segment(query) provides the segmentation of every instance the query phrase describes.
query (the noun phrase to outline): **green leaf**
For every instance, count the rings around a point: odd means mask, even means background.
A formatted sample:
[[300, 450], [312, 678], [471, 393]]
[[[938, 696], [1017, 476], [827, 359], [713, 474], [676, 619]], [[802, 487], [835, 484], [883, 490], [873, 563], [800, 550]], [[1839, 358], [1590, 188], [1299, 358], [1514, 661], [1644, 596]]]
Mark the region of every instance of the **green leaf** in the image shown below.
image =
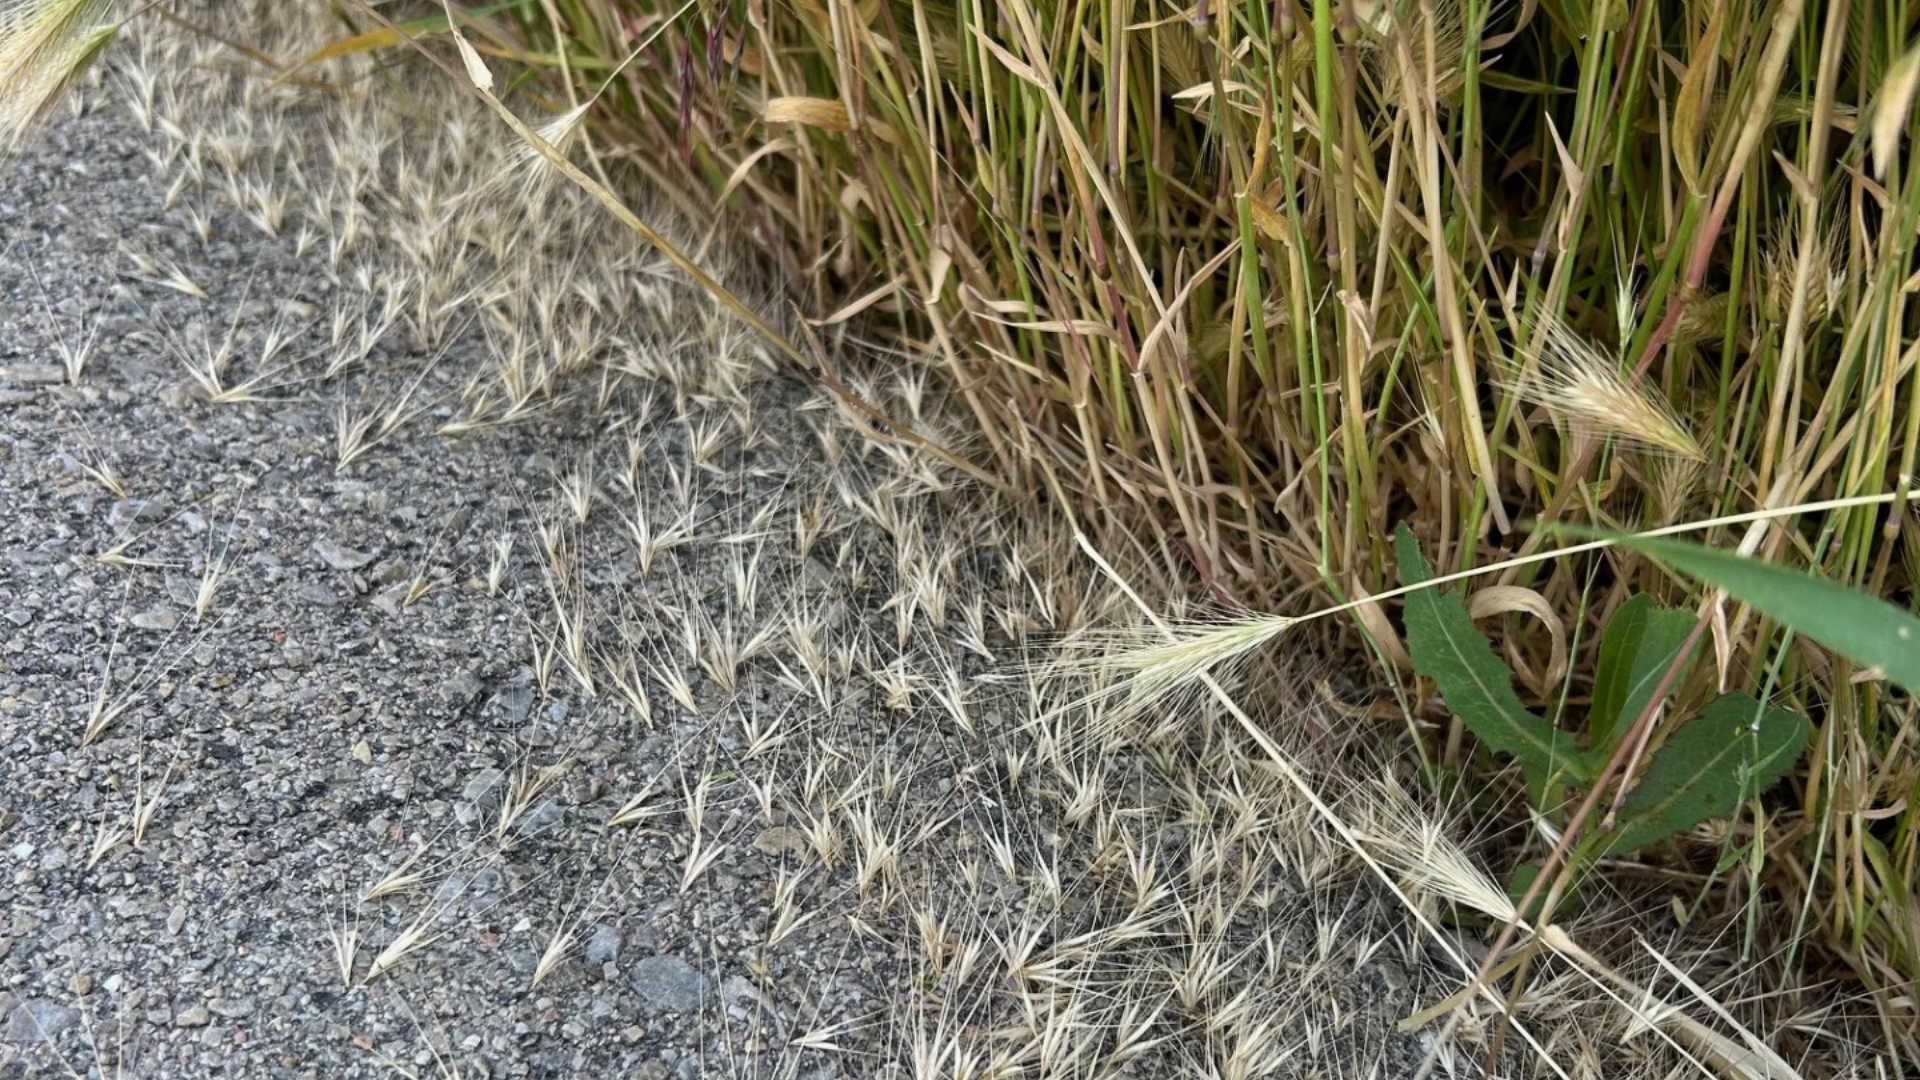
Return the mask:
[[[1512, 672], [1499, 660], [1487, 639], [1478, 632], [1462, 600], [1456, 595], [1425, 587], [1407, 595], [1405, 615], [1409, 649], [1418, 672], [1434, 679], [1452, 712], [1459, 716], [1481, 742], [1520, 761], [1536, 796], [1558, 779], [1585, 784], [1589, 779], [1572, 740], [1526, 709], [1512, 687]], [[1396, 554], [1403, 583], [1413, 587], [1431, 579], [1431, 570], [1419, 551], [1416, 540], [1403, 524], [1395, 533]]]
[[1798, 758], [1809, 734], [1808, 720], [1789, 710], [1763, 704], [1748, 695], [1730, 692], [1714, 700], [1667, 738], [1638, 782], [1623, 801], [1617, 826], [1601, 854], [1629, 851], [1687, 830], [1703, 821], [1727, 816], [1743, 801], [1769, 788]]
[[1556, 531], [1616, 540], [1622, 546], [1645, 553], [1681, 573], [1702, 580], [1861, 665], [1881, 671], [1891, 683], [1920, 694], [1920, 617], [1868, 594], [1805, 572], [1772, 565], [1763, 561], [1666, 538], [1647, 538], [1557, 525]]
[[1637, 594], [1620, 606], [1608, 622], [1602, 640], [1588, 722], [1588, 758], [1610, 758], [1614, 733], [1627, 727], [1639, 716], [1686, 643], [1695, 619], [1687, 612], [1659, 607], [1650, 595]]

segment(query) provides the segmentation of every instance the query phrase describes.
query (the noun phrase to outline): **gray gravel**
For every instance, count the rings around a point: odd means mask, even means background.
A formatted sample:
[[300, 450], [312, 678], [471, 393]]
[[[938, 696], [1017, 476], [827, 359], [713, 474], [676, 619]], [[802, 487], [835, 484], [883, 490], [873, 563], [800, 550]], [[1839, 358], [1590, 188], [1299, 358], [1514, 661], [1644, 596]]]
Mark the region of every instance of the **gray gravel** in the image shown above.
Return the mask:
[[[1391, 1024], [1449, 986], [1388, 904], [1299, 820], [1298, 807], [1211, 726], [1147, 747], [1038, 722], [1022, 676], [1045, 634], [1114, 602], [1052, 564], [1062, 545], [1027, 535], [928, 465], [867, 446], [805, 380], [752, 361], [717, 389], [712, 341], [681, 341], [676, 317], [628, 310], [618, 333], [677, 356], [657, 378], [578, 376], [529, 420], [456, 438], [433, 433], [464, 414], [471, 380], [500, 364], [501, 340], [477, 319], [440, 332], [401, 320], [343, 375], [327, 376], [335, 313], [367, 317], [380, 302], [290, 224], [271, 236], [209, 181], [168, 204], [174, 178], [114, 92], [96, 91], [7, 168], [0, 192], [0, 498], [0, 1019], [0, 1076], [490, 1077], [901, 1076], [1051, 1065], [1089, 1075], [1186, 1076], [1257, 1061], [1253, 1076], [1408, 1076], [1427, 1043]], [[396, 400], [411, 387], [422, 412], [341, 468], [341, 416]], [[235, 341], [234, 381], [265, 370], [260, 402], [215, 403], [181, 360]], [[252, 166], [299, 200], [323, 183], [295, 145]], [[561, 492], [582, 461], [593, 462], [591, 511], [581, 522]], [[1240, 828], [1195, 812], [1231, 801], [1274, 812]], [[58, 345], [92, 339], [91, 359], [70, 384]], [[640, 519], [684, 539], [645, 550], [633, 525]], [[569, 666], [571, 631], [587, 642], [586, 679]]]

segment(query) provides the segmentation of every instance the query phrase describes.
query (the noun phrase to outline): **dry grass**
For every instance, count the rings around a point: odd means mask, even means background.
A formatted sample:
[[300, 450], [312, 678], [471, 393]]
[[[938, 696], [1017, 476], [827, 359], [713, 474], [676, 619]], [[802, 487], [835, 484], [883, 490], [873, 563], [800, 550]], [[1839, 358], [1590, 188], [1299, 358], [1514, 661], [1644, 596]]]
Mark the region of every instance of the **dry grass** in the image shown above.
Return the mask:
[[[494, 66], [547, 76], [522, 109], [562, 117], [589, 101], [581, 158], [643, 175], [694, 218], [722, 208], [752, 226], [809, 310], [860, 321], [943, 374], [972, 429], [971, 453], [1079, 520], [1108, 552], [1140, 551], [1159, 569], [1153, 589], [1285, 618], [1385, 593], [1397, 580], [1387, 536], [1404, 519], [1442, 570], [1468, 570], [1547, 550], [1527, 521], [1670, 525], [1823, 501], [1828, 510], [1704, 537], [1897, 599], [1911, 595], [1909, 532], [1860, 499], [1911, 488], [1920, 433], [1907, 287], [1920, 191], [1902, 151], [1914, 81], [1905, 15], [1890, 9], [1786, 0], [1705, 7], [1677, 1], [1586, 9], [1470, 4], [1162, 6], [1036, 2], [702, 5], [634, 27], [621, 0], [555, 0], [464, 25]], [[1766, 883], [1714, 875], [1752, 929], [1740, 949], [1793, 954], [1795, 986], [1840, 978], [1876, 998], [1892, 1031], [1909, 1027], [1920, 952], [1905, 900], [1920, 872], [1907, 796], [1915, 771], [1910, 700], [1748, 611], [1715, 622], [1715, 664], [1687, 684], [1743, 687], [1839, 723], [1765, 814]], [[1528, 688], [1535, 705], [1579, 715], [1607, 615], [1635, 591], [1707, 607], [1648, 561], [1619, 554], [1515, 563], [1495, 580], [1564, 627], [1545, 636], [1490, 618], [1517, 668], [1566, 675]], [[1384, 608], [1361, 605], [1331, 644], [1385, 661], [1409, 728], [1443, 769], [1486, 770], [1425, 685], [1408, 678]], [[1666, 854], [1683, 874], [1730, 861], [1726, 852]], [[1176, 684], [1199, 668], [1158, 653], [1144, 659]], [[638, 48], [651, 60], [602, 77]]]
[[[1786, 77], [1768, 19], [1732, 10], [1725, 72], [1677, 88], [1649, 45], [1635, 74], [1676, 93], [1688, 133], [1647, 96], [1579, 80], [1566, 126], [1490, 129], [1483, 57], [1486, 10], [1374, 12], [1346, 66], [1333, 11], [1281, 30], [1252, 8], [1194, 25], [1180, 13], [1097, 7], [1086, 35], [1063, 32], [1083, 11], [1017, 4], [926, 16], [926, 5], [781, 9], [745, 25], [695, 7], [653, 47], [692, 75], [691, 89], [670, 88], [646, 65], [585, 114], [579, 81], [516, 104], [539, 141], [511, 139], [451, 102], [431, 128], [348, 99], [363, 129], [322, 147], [331, 198], [305, 206], [264, 185], [253, 138], [188, 128], [164, 76], [129, 86], [187, 200], [225, 199], [267, 232], [300, 232], [366, 300], [362, 322], [337, 321], [329, 356], [263, 359], [236, 378], [233, 349], [207, 341], [182, 367], [212, 400], [242, 401], [288, 377], [333, 390], [378, 366], [378, 342], [400, 329], [438, 345], [471, 316], [493, 342], [493, 361], [450, 400], [449, 435], [514, 423], [578, 394], [679, 433], [666, 486], [640, 482], [638, 450], [572, 464], [530, 550], [540, 572], [516, 582], [504, 541], [485, 584], [524, 605], [541, 682], [620, 702], [632, 719], [746, 724], [740, 777], [692, 751], [638, 787], [609, 825], [671, 832], [676, 886], [695, 890], [735, 833], [713, 819], [717, 788], [803, 838], [772, 891], [769, 950], [857, 909], [851, 931], [907, 960], [900, 1009], [785, 1034], [789, 1047], [877, 1046], [912, 1074], [1263, 1075], [1331, 1041], [1309, 1009], [1382, 951], [1425, 965], [1405, 928], [1369, 924], [1329, 897], [1300, 924], [1277, 902], [1284, 882], [1347, 897], [1370, 864], [1425, 924], [1511, 917], [1505, 890], [1451, 841], [1466, 810], [1339, 796], [1341, 769], [1260, 732], [1317, 718], [1256, 653], [1298, 615], [1215, 619], [1194, 642], [1130, 624], [1122, 577], [1156, 613], [1196, 580], [1216, 607], [1299, 613], [1393, 584], [1382, 543], [1389, 513], [1414, 516], [1447, 568], [1467, 569], [1527, 547], [1505, 529], [1524, 512], [1621, 522], [1660, 506], [1723, 511], [1875, 489], [1906, 422], [1899, 312], [1858, 313], [1905, 264], [1859, 257], [1870, 236], [1766, 256], [1757, 213], [1660, 197], [1642, 154], [1695, 155], [1701, 192], [1733, 192]], [[1896, 1071], [1902, 1046], [1821, 1014], [1810, 985], [1831, 956], [1722, 938], [1755, 904], [1765, 927], [1802, 908], [1881, 965], [1866, 992], [1897, 1017], [1902, 930], [1883, 908], [1828, 903], [1870, 891], [1858, 877], [1872, 833], [1848, 822], [1907, 779], [1903, 713], [1808, 650], [1776, 654], [1772, 628], [1736, 616], [1726, 635], [1729, 674], [1777, 668], [1784, 693], [1828, 702], [1875, 738], [1839, 732], [1805, 779], [1807, 807], [1771, 816], [1803, 876], [1845, 875], [1806, 892], [1774, 880], [1744, 898], [1703, 874], [1688, 929], [1655, 946], [1635, 938], [1630, 913], [1663, 894], [1630, 866], [1577, 918], [1531, 932], [1504, 965], [1534, 972], [1519, 1003], [1483, 990], [1460, 999], [1436, 1061], [1531, 1040], [1541, 1070], [1571, 1076], [1761, 1073], [1774, 1062], [1740, 1040], [1754, 1030], [1840, 1070], [1847, 1044]], [[604, 227], [601, 209], [524, 149], [545, 144], [591, 177], [664, 167], [631, 146], [676, 147], [765, 227], [814, 312], [857, 306], [934, 355], [938, 381], [831, 351], [834, 409], [805, 414], [837, 478], [730, 522], [701, 517], [727, 444], [757, 426], [741, 390], [768, 375], [777, 351]], [[907, 769], [855, 735], [784, 716], [727, 717], [702, 695], [754, 665], [774, 672], [810, 716], [839, 716], [856, 685], [914, 720], [984, 737], [939, 765], [965, 785], [990, 774], [1047, 814], [1045, 827], [909, 812]], [[688, 548], [740, 552], [734, 592], [761, 605], [751, 633], [691, 608], [638, 611], [585, 590], [578, 563], [614, 547], [657, 576]], [[1123, 572], [1095, 573], [1064, 533], [994, 517], [951, 535], [927, 525], [965, 483], [935, 445], [1060, 496]], [[826, 599], [771, 594], [749, 551], [764, 542], [815, 552], [847, 582], [892, 575], [885, 629], [851, 628]], [[1040, 626], [1104, 666], [992, 668], [1032, 693], [1011, 729], [986, 722], [991, 684], [906, 647], [932, 638], [1007, 661], [1037, 647]], [[598, 6], [557, 0], [523, 25], [478, 21], [467, 31], [498, 65], [560, 18], [579, 57], [618, 61], [638, 44]], [[1881, 373], [1823, 398], [1796, 376], [1804, 344], [1771, 353], [1741, 316], [1761, 289], [1787, 318]], [[1604, 611], [1626, 588], [1667, 588], [1631, 560], [1512, 572], [1560, 611]], [[405, 865], [368, 902], [416, 902], [365, 969], [363, 982], [439, 945], [451, 899], [420, 899]], [[1886, 543], [1840, 509], [1814, 544], [1786, 527], [1762, 534], [1776, 550], [1808, 547], [1891, 588]], [[428, 413], [403, 372], [391, 413], [343, 412], [343, 467]], [[679, 243], [753, 312], [779, 310], [724, 261], [738, 242], [681, 232]], [[1651, 7], [1583, 46], [1602, 59], [1664, 26], [1693, 44], [1708, 31]], [[1721, 357], [1698, 326], [1701, 253], [1728, 258]], [[1407, 723], [1446, 766], [1468, 765], [1440, 715], [1409, 685]], [[1516, 158], [1526, 191], [1457, 188], [1498, 146]], [[1502, 47], [1548, 75], [1563, 11]], [[366, 56], [306, 72], [337, 90], [388, 91]], [[956, 572], [970, 540], [1008, 552], [1002, 590]], [[529, 768], [490, 829], [493, 860], [546, 772]], [[290, 85], [254, 81], [235, 125], [269, 125]], [[554, 977], [586, 907], [558, 909], [539, 978]], [[680, 341], [641, 340], [610, 311], [649, 309]], [[1599, 199], [1592, 177], [1619, 155], [1630, 197]], [[345, 978], [367, 959], [356, 921], [335, 942]], [[1812, 113], [1835, 114], [1833, 83], [1807, 74]], [[102, 681], [95, 718], [111, 724], [129, 698]], [[1819, 785], [1851, 768], [1850, 807], [1819, 798]], [[1762, 958], [1745, 974], [1719, 970], [1729, 947]], [[662, 195], [704, 216], [704, 198], [675, 184]], [[956, 126], [953, 102], [974, 102], [979, 131]], [[635, 404], [619, 388], [640, 379], [664, 390]], [[701, 70], [709, 43], [739, 77]], [[868, 530], [888, 538], [883, 560], [853, 540]], [[1649, 150], [1617, 148], [1650, 120]], [[782, 342], [807, 333], [757, 314]], [[1591, 344], [1611, 327], [1622, 362]], [[1652, 278], [1644, 292], [1593, 283]], [[1441, 48], [1474, 58], [1441, 71]], [[1237, 656], [1238, 682], [1210, 674]]]
[[35, 121], [41, 118], [111, 42], [118, 27], [106, 18], [112, 0], [14, 0], [0, 8], [0, 83], [0, 143], [9, 148], [16, 147]]

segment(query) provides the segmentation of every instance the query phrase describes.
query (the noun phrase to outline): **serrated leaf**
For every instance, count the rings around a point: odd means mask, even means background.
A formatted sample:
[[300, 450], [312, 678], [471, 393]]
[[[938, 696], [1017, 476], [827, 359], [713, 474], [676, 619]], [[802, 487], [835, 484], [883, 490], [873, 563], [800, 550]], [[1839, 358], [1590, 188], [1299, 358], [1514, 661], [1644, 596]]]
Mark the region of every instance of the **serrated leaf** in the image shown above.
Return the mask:
[[1805, 718], [1789, 710], [1762, 704], [1747, 694], [1722, 694], [1672, 733], [1654, 755], [1642, 778], [1623, 800], [1615, 833], [1608, 839], [1603, 855], [1628, 851], [1688, 830], [1701, 822], [1727, 816], [1743, 801], [1769, 788], [1798, 758], [1808, 736], [1809, 725]]
[[1862, 666], [1876, 669], [1895, 685], [1920, 694], [1920, 617], [1861, 591], [1800, 571], [1772, 565], [1762, 561], [1677, 540], [1634, 536], [1586, 528], [1555, 526], [1554, 531], [1572, 535], [1614, 539], [1619, 545], [1647, 554], [1681, 573], [1702, 580]]
[[1636, 720], [1686, 643], [1694, 621], [1690, 613], [1660, 607], [1649, 594], [1637, 594], [1620, 606], [1609, 620], [1602, 639], [1588, 720], [1588, 755], [1603, 760], [1611, 756], [1613, 734]]
[[[1529, 778], [1529, 786], [1537, 795], [1555, 780], [1585, 783], [1588, 777], [1572, 740], [1526, 709], [1512, 687], [1512, 672], [1495, 654], [1489, 641], [1478, 632], [1460, 596], [1425, 587], [1406, 596], [1407, 643], [1417, 671], [1435, 680], [1449, 707], [1484, 745], [1518, 759]], [[1431, 580], [1431, 571], [1410, 531], [1402, 524], [1395, 534], [1396, 553], [1403, 582], [1410, 587]]]

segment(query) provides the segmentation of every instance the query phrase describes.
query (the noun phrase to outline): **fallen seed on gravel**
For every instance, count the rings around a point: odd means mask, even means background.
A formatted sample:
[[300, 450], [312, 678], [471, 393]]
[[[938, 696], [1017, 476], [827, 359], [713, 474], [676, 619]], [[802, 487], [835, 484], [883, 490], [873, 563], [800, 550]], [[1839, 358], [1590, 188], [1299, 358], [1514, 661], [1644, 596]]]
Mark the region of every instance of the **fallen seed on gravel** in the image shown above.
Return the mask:
[[787, 854], [795, 854], [805, 851], [807, 842], [803, 833], [796, 829], [788, 826], [777, 826], [763, 830], [756, 835], [752, 843], [755, 849], [766, 855], [775, 857]]

